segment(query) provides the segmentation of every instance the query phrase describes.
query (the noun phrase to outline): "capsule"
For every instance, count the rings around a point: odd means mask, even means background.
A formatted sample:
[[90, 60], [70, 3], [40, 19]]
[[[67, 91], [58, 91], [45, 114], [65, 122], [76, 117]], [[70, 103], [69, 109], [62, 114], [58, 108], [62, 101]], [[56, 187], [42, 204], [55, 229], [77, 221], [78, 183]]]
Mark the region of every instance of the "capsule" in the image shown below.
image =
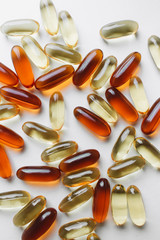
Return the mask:
[[67, 46], [72, 48], [77, 46], [78, 40], [78, 35], [76, 27], [72, 17], [71, 16], [67, 11], [61, 11], [59, 14], [59, 23], [60, 29], [63, 39]]
[[81, 107], [76, 107], [74, 110], [74, 115], [78, 121], [82, 124], [92, 132], [96, 135], [102, 137], [106, 137], [110, 135], [111, 133], [111, 129], [108, 123], [98, 116], [85, 108]]
[[61, 92], [55, 92], [51, 95], [49, 105], [49, 113], [50, 121], [52, 125], [52, 128], [57, 131], [61, 129], [62, 128], [64, 124], [65, 112], [65, 107], [64, 100], [63, 96]]
[[18, 76], [10, 69], [6, 66], [0, 62], [0, 82], [1, 82], [7, 85], [12, 86], [17, 85], [19, 80], [18, 81]]
[[44, 91], [55, 87], [68, 80], [72, 77], [74, 72], [74, 68], [70, 65], [65, 65], [61, 66], [52, 70], [45, 74], [40, 76], [36, 81], [35, 83], [35, 87], [39, 90]]
[[79, 186], [92, 183], [99, 179], [100, 175], [100, 172], [98, 168], [95, 168], [90, 167], [86, 168], [79, 170], [66, 174], [65, 175], [62, 179], [63, 184], [67, 187], [79, 187]]
[[139, 137], [140, 138], [136, 138], [134, 142], [134, 146], [137, 152], [149, 163], [154, 167], [160, 169], [160, 153], [158, 149], [147, 140], [145, 138]]
[[127, 213], [128, 215], [127, 206], [127, 196], [126, 191], [123, 185], [118, 184], [114, 186], [112, 190], [111, 201], [112, 213], [113, 219], [115, 223], [117, 226], [121, 226], [125, 224], [127, 220]]
[[20, 36], [31, 35], [39, 31], [39, 23], [37, 21], [30, 19], [15, 19], [17, 20], [13, 20], [5, 22], [1, 27], [1, 32], [6, 35], [15, 37]]
[[24, 181], [41, 182], [48, 182], [55, 181], [59, 179], [61, 175], [60, 170], [54, 167], [42, 166], [25, 166], [27, 167], [23, 167], [19, 169], [18, 169], [17, 173], [17, 177], [22, 180]]
[[84, 219], [79, 219], [68, 223], [63, 225], [59, 230], [59, 234], [60, 238], [65, 239], [72, 239], [80, 237], [86, 235], [90, 233], [95, 229], [96, 225], [96, 223], [94, 219], [92, 218], [82, 218]]
[[93, 149], [89, 149], [77, 153], [71, 156], [66, 158], [62, 161], [61, 162], [59, 166], [59, 169], [64, 172], [70, 172], [87, 167], [96, 163], [98, 160], [100, 156], [99, 152], [97, 150]]
[[148, 47], [153, 60], [158, 69], [160, 69], [160, 38], [154, 35], [152, 35], [148, 40]]
[[114, 162], [115, 161], [119, 161], [123, 160], [125, 156], [126, 156], [130, 149], [132, 144], [133, 143], [135, 138], [136, 132], [135, 128], [131, 126], [129, 126], [125, 128], [121, 133], [113, 147], [112, 151], [111, 156]]
[[13, 221], [14, 225], [18, 227], [21, 227], [27, 224], [36, 218], [44, 208], [46, 204], [46, 200], [45, 197], [41, 196], [37, 196], [37, 197], [33, 199], [29, 202], [14, 216]]
[[118, 113], [127, 121], [133, 123], [137, 121], [139, 117], [138, 114], [137, 110], [134, 107], [122, 93], [115, 88], [113, 87], [107, 89], [105, 95], [107, 100]]
[[32, 69], [31, 64], [25, 52], [22, 47], [18, 46], [14, 46], [11, 51], [12, 62], [13, 62], [14, 67], [19, 79], [24, 87], [29, 88], [31, 88], [33, 86], [34, 82], [34, 77]]
[[142, 132], [147, 135], [154, 133], [157, 129], [160, 124], [160, 98], [158, 98], [152, 106], [143, 120], [141, 127]]
[[29, 224], [29, 225], [24, 231], [22, 235], [22, 240], [36, 240], [38, 239], [48, 231], [51, 227], [55, 221], [57, 216], [57, 211], [53, 208], [48, 208], [41, 212], [40, 215], [33, 221]]
[[3, 120], [11, 119], [12, 118], [19, 114], [20, 109], [19, 108], [17, 105], [11, 103], [7, 103], [5, 104], [0, 104], [0, 121]]
[[134, 53], [129, 54], [116, 69], [112, 75], [110, 81], [111, 86], [114, 87], [119, 87], [125, 83], [133, 76], [137, 69], [140, 63], [141, 59], [141, 54], [137, 52], [132, 52]]
[[22, 127], [23, 131], [29, 136], [39, 141], [47, 143], [54, 143], [58, 141], [59, 140], [59, 136], [57, 132], [53, 130], [52, 129], [38, 123], [32, 122], [25, 122]]
[[106, 58], [105, 58], [101, 63], [95, 73], [93, 74], [90, 85], [93, 90], [97, 90], [101, 88], [106, 84], [108, 80], [111, 76], [115, 70], [117, 66], [117, 60], [114, 56], [110, 56]]
[[141, 227], [145, 224], [146, 220], [146, 216], [143, 202], [142, 197], [140, 191], [136, 186], [132, 185], [128, 187], [127, 192], [127, 196], [128, 206], [130, 217], [132, 221], [136, 226]]
[[25, 108], [32, 109], [39, 109], [41, 106], [41, 102], [39, 98], [35, 95], [27, 91], [20, 89], [19, 89], [15, 87], [9, 87], [5, 86], [1, 88], [0, 91], [1, 96], [8, 101], [12, 102], [16, 104]]
[[92, 233], [88, 235], [87, 240], [100, 240], [99, 236], [97, 234], [93, 233]]
[[38, 67], [42, 69], [43, 69], [47, 68], [49, 64], [49, 60], [44, 51], [37, 41], [33, 38], [30, 36], [26, 36], [21, 39], [21, 41], [22, 45], [27, 55], [34, 64]]
[[0, 145], [0, 158], [1, 156], [0, 161], [0, 177], [5, 178], [10, 178], [12, 174], [12, 168], [10, 162], [6, 153], [3, 147]]
[[84, 58], [75, 72], [73, 78], [73, 84], [79, 87], [80, 86], [84, 84], [87, 80], [89, 80], [92, 75], [97, 69], [101, 62], [103, 58], [103, 52], [99, 49], [95, 49], [93, 50], [87, 54], [88, 55]]
[[93, 206], [92, 210], [93, 212], [93, 216], [95, 220], [97, 223], [101, 223], [104, 222], [107, 216], [110, 203], [110, 185], [107, 179], [103, 178], [102, 178], [97, 182], [97, 186], [96, 184], [93, 200]]

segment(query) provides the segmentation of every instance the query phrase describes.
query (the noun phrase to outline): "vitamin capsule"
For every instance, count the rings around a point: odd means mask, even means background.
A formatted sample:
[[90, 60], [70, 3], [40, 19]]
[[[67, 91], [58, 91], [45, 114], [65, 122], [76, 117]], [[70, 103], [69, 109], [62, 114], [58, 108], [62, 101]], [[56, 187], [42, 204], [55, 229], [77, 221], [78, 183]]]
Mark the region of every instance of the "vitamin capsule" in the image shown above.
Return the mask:
[[40, 215], [33, 221], [29, 224], [29, 225], [24, 231], [22, 235], [22, 240], [36, 240], [38, 239], [48, 231], [51, 227], [55, 221], [57, 216], [57, 211], [53, 208], [48, 208], [41, 212]]
[[23, 167], [19, 169], [18, 169], [17, 173], [17, 177], [22, 180], [24, 181], [41, 182], [46, 182], [55, 181], [59, 179], [61, 175], [61, 173], [59, 169], [53, 167], [43, 166], [26, 166], [28, 167]]
[[137, 111], [134, 107], [122, 93], [115, 88], [113, 87], [107, 89], [105, 95], [107, 100], [118, 113], [127, 121], [132, 123], [137, 121], [139, 116], [138, 115]]
[[0, 158], [1, 156], [0, 163], [0, 177], [5, 178], [10, 178], [12, 174], [12, 168], [10, 162], [6, 153], [3, 147], [0, 145]]
[[90, 107], [96, 114], [107, 122], [113, 123], [117, 122], [118, 118], [118, 116], [116, 112], [104, 99], [99, 96], [95, 94], [89, 94], [87, 98], [88, 102]]
[[52, 128], [57, 131], [61, 129], [63, 127], [64, 123], [65, 112], [65, 108], [63, 96], [61, 93], [62, 92], [55, 92], [51, 95], [49, 105], [49, 113], [50, 121], [52, 125]]
[[14, 225], [18, 226], [16, 227], [21, 227], [27, 224], [36, 218], [44, 208], [46, 204], [46, 200], [45, 197], [41, 196], [37, 196], [37, 197], [33, 199], [29, 202], [14, 216], [13, 221]]
[[73, 76], [74, 70], [74, 68], [70, 65], [64, 65], [54, 69], [43, 75], [38, 78], [35, 83], [35, 87], [39, 90], [43, 91], [56, 87], [58, 85], [59, 85], [65, 81], [66, 81]]
[[80, 237], [86, 235], [90, 233], [94, 230], [96, 226], [96, 222], [91, 218], [84, 218], [82, 219], [76, 220], [63, 225], [59, 230], [59, 234], [60, 238], [65, 239], [72, 239]]
[[96, 70], [100, 64], [102, 60], [103, 56], [103, 52], [99, 49], [95, 49], [93, 50], [87, 54], [88, 55], [84, 58], [75, 72], [73, 78], [73, 84], [77, 86], [80, 86], [84, 84], [92, 75]]
[[15, 87], [9, 87], [5, 86], [0, 89], [0, 93], [4, 99], [5, 98], [8, 101], [12, 102], [25, 108], [32, 109], [39, 109], [41, 106], [41, 102], [39, 98], [35, 95], [27, 91], [20, 89], [19, 89]]
[[125, 128], [121, 133], [113, 147], [112, 151], [111, 156], [114, 162], [115, 161], [119, 161], [123, 160], [125, 156], [126, 156], [130, 149], [133, 142], [134, 142], [136, 131], [134, 127], [130, 126], [129, 126]]
[[93, 216], [95, 220], [97, 223], [101, 223], [104, 222], [107, 216], [110, 202], [110, 185], [107, 179], [103, 178], [102, 178], [97, 182], [97, 186], [96, 184], [93, 200]]
[[66, 158], [62, 161], [61, 162], [59, 166], [59, 169], [64, 172], [71, 172], [75, 170], [81, 169], [88, 166], [95, 164], [98, 160], [100, 156], [99, 152], [97, 150], [93, 149], [89, 149], [77, 153], [71, 156]]
[[158, 149], [147, 140], [145, 138], [139, 137], [140, 138], [136, 138], [134, 142], [134, 146], [137, 152], [149, 163], [154, 167], [160, 169], [160, 153]]
[[19, 113], [20, 110], [18, 106], [14, 104], [9, 103], [7, 104], [0, 104], [0, 120], [6, 120], [14, 117], [19, 114]]
[[80, 120], [80, 124], [81, 123], [92, 132], [98, 136], [102, 137], [106, 137], [110, 135], [111, 133], [111, 129], [108, 123], [98, 116], [85, 108], [81, 107], [76, 107], [74, 110], [74, 115], [79, 122]]
[[17, 75], [10, 69], [6, 66], [0, 62], [0, 82], [1, 82], [8, 85], [12, 86], [17, 85], [19, 80], [18, 79]]
[[149, 50], [154, 62], [158, 69], [160, 69], [160, 38], [154, 35], [152, 35], [148, 40], [148, 46]]
[[44, 27], [47, 32], [51, 35], [53, 36], [57, 34], [59, 29], [59, 26], [57, 14], [55, 7], [52, 1], [53, 0], [41, 0], [40, 3], [40, 7], [41, 15], [43, 22]]
[[46, 149], [42, 152], [41, 157], [42, 161], [49, 163], [50, 162], [54, 162], [65, 159], [66, 158], [72, 155], [77, 152], [78, 146], [76, 142], [72, 141], [64, 141], [66, 142], [62, 142], [58, 143], [51, 147]]
[[128, 207], [130, 215], [130, 217], [132, 221], [136, 226], [141, 227], [145, 224], [146, 220], [146, 218], [144, 206], [141, 194], [139, 190], [136, 186], [131, 185], [131, 186], [128, 187], [127, 192]]
[[9, 208], [10, 209], [24, 206], [26, 204], [30, 201], [31, 197], [29, 193], [25, 191], [19, 190], [15, 190], [17, 191], [12, 191], [0, 193], [0, 209], [5, 209]]
[[112, 75], [110, 81], [111, 86], [114, 87], [119, 87], [125, 83], [133, 76], [137, 69], [139, 65], [141, 60], [141, 56], [140, 53], [136, 52], [132, 52], [134, 53], [129, 54], [116, 69]]
[[127, 220], [127, 196], [126, 191], [123, 185], [118, 184], [114, 186], [112, 190], [111, 201], [112, 213], [113, 219], [115, 223], [117, 226], [121, 226], [125, 224]]
[[157, 129], [160, 123], [160, 98], [158, 98], [152, 106], [143, 120], [141, 127], [141, 129], [143, 133], [149, 135], [147, 134], [151, 134], [154, 133]]
[[91, 84], [90, 84], [92, 89], [95, 90], [102, 88], [106, 83], [111, 76], [115, 70], [117, 66], [117, 60], [114, 56], [110, 56], [108, 57], [102, 61], [95, 73], [93, 75], [91, 80]]
[[86, 168], [69, 173], [65, 175], [62, 179], [63, 184], [67, 187], [75, 187], [80, 186], [82, 185], [91, 183], [99, 179], [100, 175], [100, 172], [98, 168], [93, 168], [89, 167], [91, 168]]
[[14, 37], [20, 36], [31, 35], [39, 31], [39, 23], [37, 21], [30, 19], [16, 19], [18, 20], [13, 20], [5, 22], [1, 27], [1, 32], [6, 35], [9, 36], [16, 36]]
[[49, 64], [49, 60], [44, 51], [37, 41], [33, 38], [30, 36], [26, 36], [21, 39], [21, 41], [22, 45], [27, 55], [34, 64], [38, 67], [42, 69], [43, 69], [47, 68]]
[[68, 195], [60, 202], [59, 206], [59, 210], [62, 212], [70, 212], [76, 209], [88, 201], [93, 195], [93, 188], [89, 185], [84, 185], [74, 191]]
[[59, 14], [59, 20], [60, 30], [65, 43], [66, 43], [66, 45], [72, 48], [76, 46], [78, 42], [78, 35], [76, 27], [72, 17], [71, 16], [67, 11], [61, 11]]
[[33, 86], [34, 82], [34, 77], [31, 65], [29, 60], [25, 52], [22, 47], [18, 46], [14, 46], [11, 51], [11, 55], [13, 64], [16, 72], [21, 82], [24, 87], [29, 88]]
[[88, 235], [87, 240], [100, 240], [99, 236], [97, 234], [93, 233], [92, 233]]
[[52, 129], [38, 123], [32, 122], [25, 122], [22, 127], [23, 131], [29, 136], [39, 141], [41, 141], [47, 143], [54, 143], [58, 141], [59, 140], [59, 136], [57, 132], [53, 130]]

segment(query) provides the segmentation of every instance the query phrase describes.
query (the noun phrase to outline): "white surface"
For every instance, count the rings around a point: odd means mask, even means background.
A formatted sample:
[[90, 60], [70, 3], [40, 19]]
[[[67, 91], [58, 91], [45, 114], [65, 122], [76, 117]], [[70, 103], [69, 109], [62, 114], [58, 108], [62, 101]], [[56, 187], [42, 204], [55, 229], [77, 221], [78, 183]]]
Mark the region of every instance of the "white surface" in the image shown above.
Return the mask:
[[[130, 1], [126, 0], [112, 1], [83, 0], [79, 1], [71, 0], [55, 0], [54, 2], [58, 12], [62, 10], [68, 10], [73, 17], [77, 26], [79, 34], [79, 49], [83, 57], [91, 50], [95, 48], [101, 48], [104, 53], [104, 57], [111, 55], [115, 55], [119, 63], [130, 53], [134, 51], [139, 51], [142, 55], [141, 67], [139, 75], [142, 79], [146, 90], [150, 105], [159, 97], [160, 83], [160, 73], [156, 68], [150, 56], [147, 45], [147, 40], [150, 35], [155, 34], [160, 36], [159, 12], [160, 4], [159, 0], [146, 1], [138, 0]], [[39, 143], [28, 137], [24, 134], [21, 128], [22, 124], [26, 121], [36, 121], [50, 126], [48, 110], [49, 100], [49, 96], [43, 96], [37, 91], [34, 92], [42, 99], [42, 111], [38, 115], [30, 113], [26, 111], [22, 112], [20, 117], [3, 123], [17, 132], [25, 139], [25, 149], [21, 152], [16, 152], [8, 148], [5, 148], [13, 166], [14, 175], [11, 180], [0, 179], [0, 192], [18, 189], [28, 190], [33, 197], [41, 194], [47, 197], [47, 206], [58, 208], [59, 203], [70, 191], [61, 184], [54, 186], [37, 186], [26, 183], [18, 179], [15, 175], [17, 169], [26, 165], [44, 165], [40, 158], [41, 152], [48, 146]], [[110, 210], [108, 219], [105, 223], [98, 226], [96, 231], [103, 240], [109, 239], [138, 240], [142, 240], [159, 239], [160, 230], [159, 226], [160, 222], [160, 172], [147, 165], [144, 171], [119, 181], [127, 188], [130, 184], [134, 184], [141, 190], [145, 206], [147, 218], [147, 224], [141, 229], [134, 226], [129, 217], [126, 225], [122, 228], [116, 227], [112, 219]], [[92, 91], [89, 87], [80, 92], [72, 85], [62, 90], [65, 99], [66, 109], [66, 117], [61, 140], [75, 140], [79, 145], [79, 150], [84, 150], [88, 148], [95, 148], [100, 151], [101, 156], [99, 164], [102, 177], [107, 177], [107, 169], [113, 163], [110, 156], [113, 145], [120, 133], [128, 124], [120, 118], [118, 124], [112, 129], [112, 133], [109, 139], [104, 143], [90, 133], [79, 124], [73, 115], [73, 110], [76, 106], [80, 105], [88, 108], [86, 97]], [[44, 47], [46, 43], [54, 42], [54, 39], [46, 33], [42, 25], [39, 7], [39, 0], [14, 0], [1, 1], [0, 14], [0, 24], [8, 20], [22, 18], [32, 18], [36, 20], [40, 23], [40, 34], [34, 36]], [[111, 41], [106, 43], [102, 40], [99, 34], [99, 29], [106, 23], [124, 19], [131, 19], [136, 20], [139, 24], [139, 29], [137, 37], [129, 37], [124, 39]], [[12, 220], [17, 210], [11, 211], [4, 210], [0, 212], [0, 240], [8, 240], [12, 239], [17, 240], [21, 239], [22, 229], [14, 226]], [[91, 201], [73, 214], [66, 215], [58, 211], [58, 216], [56, 225], [54, 229], [45, 240], [59, 239], [57, 233], [60, 226], [69, 221], [84, 217], [92, 217], [91, 205]], [[10, 55], [11, 47], [16, 44], [20, 44], [20, 40], [16, 38], [8, 39], [0, 33], [0, 61], [14, 70]], [[159, 149], [159, 134], [150, 140]], [[137, 136], [143, 136], [140, 130], [140, 126], [142, 119], [136, 124]], [[35, 78], [43, 73], [40, 69], [34, 68]], [[125, 92], [126, 96], [130, 99], [127, 88]], [[56, 67], [59, 63], [53, 61], [53, 66]], [[116, 182], [110, 180], [112, 188]], [[63, 43], [61, 38], [57, 41]], [[104, 96], [103, 92], [100, 96]]]

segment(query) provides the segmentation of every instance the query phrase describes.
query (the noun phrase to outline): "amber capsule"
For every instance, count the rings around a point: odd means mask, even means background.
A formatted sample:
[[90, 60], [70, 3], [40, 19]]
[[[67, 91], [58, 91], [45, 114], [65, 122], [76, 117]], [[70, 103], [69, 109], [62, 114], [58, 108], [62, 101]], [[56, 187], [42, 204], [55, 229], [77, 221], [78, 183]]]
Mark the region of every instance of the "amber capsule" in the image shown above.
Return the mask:
[[139, 116], [137, 111], [134, 107], [122, 93], [115, 88], [113, 87], [107, 89], [105, 95], [107, 100], [112, 106], [126, 121], [131, 122], [135, 122], [137, 121]]
[[12, 86], [17, 85], [19, 80], [18, 79], [17, 75], [10, 69], [6, 66], [0, 62], [0, 82], [1, 82], [8, 85]]
[[6, 153], [3, 147], [0, 145], [0, 177], [5, 178], [10, 178], [12, 174], [12, 168], [10, 162]]
[[8, 103], [4, 104], [0, 104], [0, 120], [6, 120], [14, 117], [19, 114], [20, 109], [19, 108], [17, 105], [11, 103]]
[[84, 58], [75, 72], [73, 77], [73, 81], [74, 85], [79, 86], [83, 85], [92, 75], [96, 70], [101, 62], [103, 57], [103, 52], [99, 49], [95, 49], [93, 50], [87, 54], [88, 55]]
[[44, 208], [46, 204], [46, 198], [42, 196], [37, 196], [29, 202], [14, 216], [13, 221], [14, 225], [21, 227], [27, 224], [36, 218]]
[[154, 62], [158, 69], [160, 69], [160, 38], [154, 35], [152, 35], [148, 40], [148, 47]]
[[92, 233], [88, 235], [87, 240], [100, 240], [99, 236], [97, 234], [93, 233]]
[[110, 81], [111, 86], [115, 87], [119, 87], [128, 81], [133, 75], [136, 71], [139, 65], [141, 60], [141, 56], [140, 53], [136, 52], [132, 52], [134, 53], [129, 54], [116, 69], [112, 75]]
[[5, 98], [8, 101], [12, 102], [23, 107], [30, 109], [39, 109], [41, 106], [41, 102], [39, 98], [35, 95], [27, 91], [20, 89], [19, 89], [15, 87], [9, 87], [5, 86], [0, 89], [0, 93], [4, 99]]
[[33, 221], [29, 224], [29, 225], [24, 231], [22, 235], [22, 240], [36, 240], [38, 239], [48, 231], [51, 227], [55, 221], [57, 216], [57, 211], [53, 208], [48, 208], [41, 212], [40, 215]]

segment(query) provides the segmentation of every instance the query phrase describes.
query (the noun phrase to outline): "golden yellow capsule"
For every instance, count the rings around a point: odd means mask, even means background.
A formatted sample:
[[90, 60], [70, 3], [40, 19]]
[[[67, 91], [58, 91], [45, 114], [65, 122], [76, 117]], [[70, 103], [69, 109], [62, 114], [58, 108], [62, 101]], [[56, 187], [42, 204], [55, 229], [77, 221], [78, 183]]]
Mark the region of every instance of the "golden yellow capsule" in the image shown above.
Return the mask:
[[142, 198], [140, 191], [136, 186], [132, 185], [128, 187], [127, 192], [128, 207], [129, 211], [130, 217], [132, 221], [136, 226], [141, 227], [145, 224], [146, 221], [146, 217], [145, 210]]
[[43, 69], [47, 68], [49, 64], [49, 60], [44, 51], [37, 41], [33, 38], [30, 36], [24, 36], [21, 40], [22, 45], [26, 53], [33, 63], [38, 67]]
[[158, 36], [152, 35], [148, 40], [148, 47], [153, 60], [158, 69], [160, 70], [160, 38]]
[[4, 120], [12, 118], [17, 115], [18, 115], [20, 110], [18, 106], [14, 104], [10, 103], [6, 104], [0, 104], [0, 120]]
[[116, 225], [121, 226], [125, 224], [127, 220], [127, 196], [126, 191], [123, 185], [119, 184], [118, 184], [114, 186], [112, 190], [111, 201], [112, 213], [113, 219]]
[[89, 94], [87, 98], [90, 108], [99, 116], [107, 122], [113, 123], [117, 122], [118, 118], [118, 116], [115, 110], [102, 98], [96, 94]]
[[123, 160], [127, 153], [128, 153], [135, 138], [136, 131], [134, 127], [130, 126], [129, 126], [125, 128], [121, 133], [113, 147], [112, 151], [111, 156], [114, 161], [119, 161]]
[[100, 240], [99, 236], [97, 234], [93, 233], [92, 233], [88, 235], [87, 240]]
[[33, 199], [24, 207], [14, 216], [13, 221], [14, 225], [21, 227], [25, 225], [30, 222], [37, 217], [44, 208], [46, 204], [46, 200], [45, 197], [41, 196], [37, 196], [37, 197]]

